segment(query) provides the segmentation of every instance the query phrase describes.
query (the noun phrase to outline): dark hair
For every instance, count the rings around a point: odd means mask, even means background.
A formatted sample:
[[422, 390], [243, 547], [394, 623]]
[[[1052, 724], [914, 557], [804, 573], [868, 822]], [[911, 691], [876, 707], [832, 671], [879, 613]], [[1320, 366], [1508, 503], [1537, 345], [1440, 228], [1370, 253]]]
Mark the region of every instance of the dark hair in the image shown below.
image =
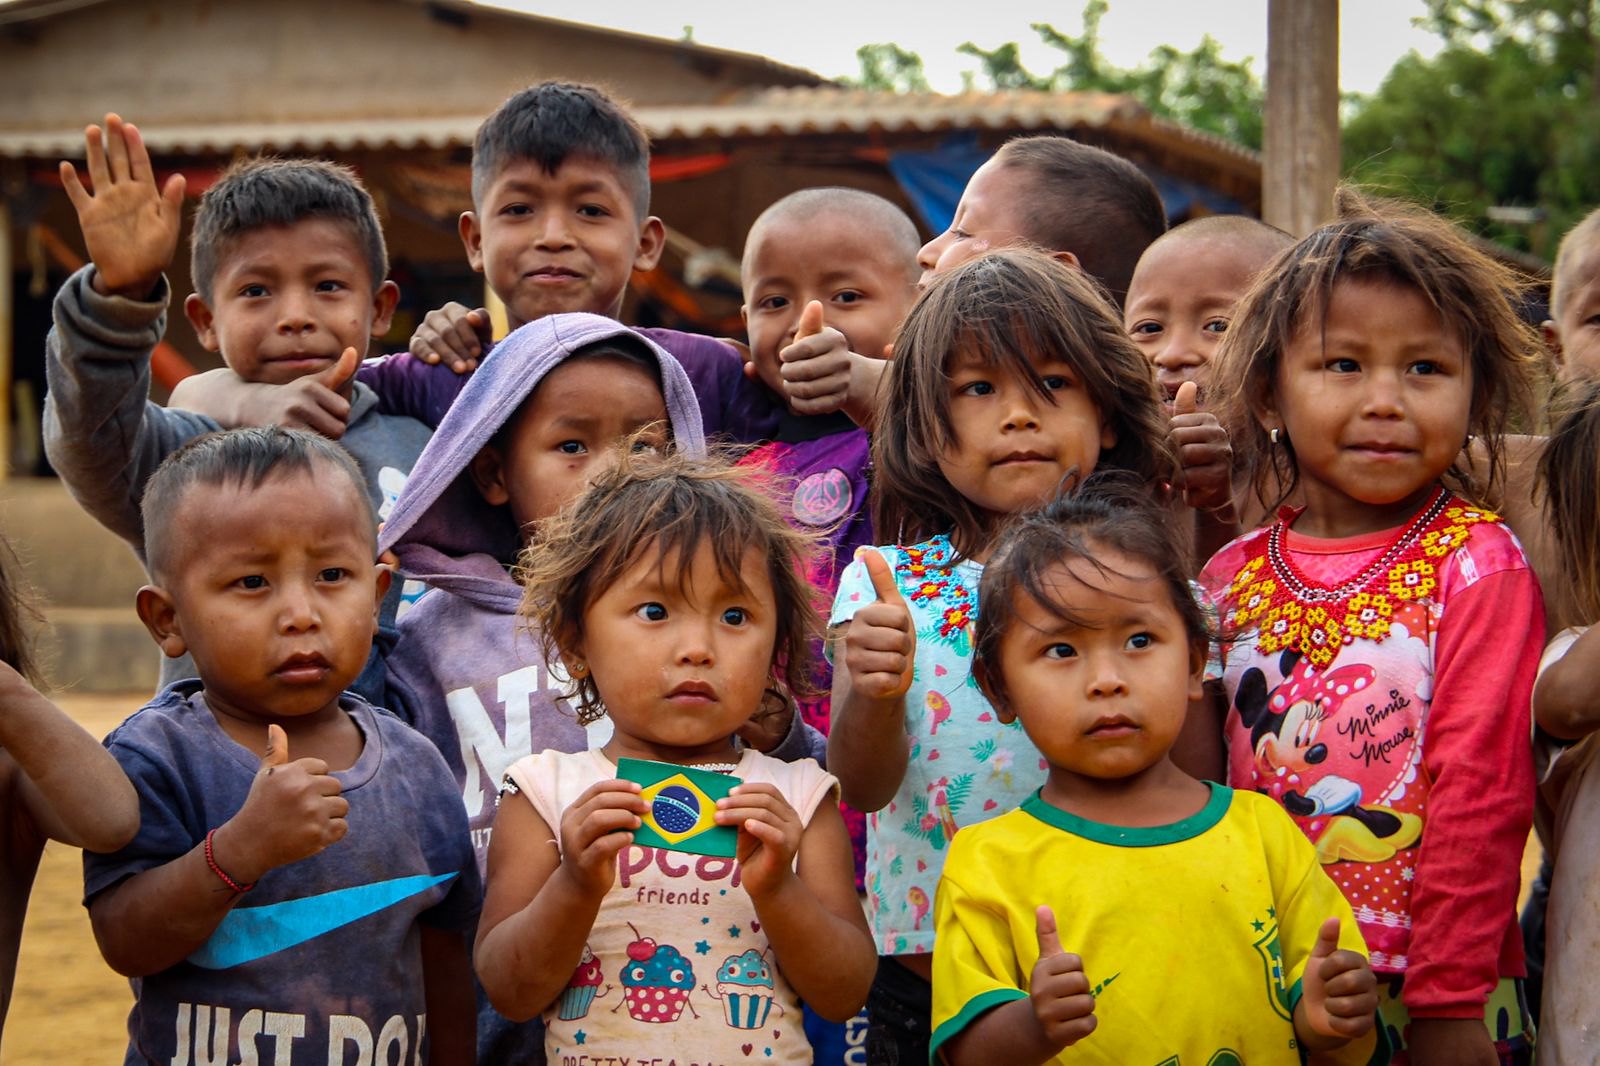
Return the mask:
[[[495, 431], [489, 440], [490, 445], [503, 451], [508, 445], [523, 415], [532, 405], [539, 388], [552, 372], [578, 359], [607, 357], [633, 365], [646, 371], [664, 393], [660, 360], [644, 338], [630, 331], [588, 343], [575, 349], [563, 360], [550, 368], [511, 415]], [[671, 437], [670, 417], [667, 422], [667, 435]]]
[[764, 210], [753, 223], [745, 239], [741, 273], [749, 272], [751, 255], [764, 229], [779, 220], [791, 217], [810, 221], [822, 215], [842, 216], [856, 223], [859, 230], [867, 231], [874, 239], [888, 246], [888, 251], [902, 255], [908, 279], [914, 281], [921, 271], [916, 258], [922, 242], [914, 222], [900, 207], [884, 197], [858, 189], [838, 186], [828, 186], [800, 190], [782, 197]]
[[1575, 384], [1557, 394], [1556, 420], [1540, 459], [1538, 477], [1544, 493], [1546, 520], [1555, 537], [1564, 581], [1574, 605], [1586, 622], [1600, 621], [1600, 543], [1596, 536], [1600, 526], [1600, 381]]
[[[1228, 430], [1236, 463], [1270, 513], [1292, 494], [1299, 480], [1292, 439], [1274, 446], [1257, 416], [1272, 407], [1283, 350], [1299, 335], [1323, 322], [1336, 283], [1358, 281], [1414, 289], [1435, 309], [1445, 329], [1459, 336], [1473, 373], [1469, 429], [1478, 436], [1487, 456], [1488, 483], [1478, 486], [1467, 472], [1454, 469], [1446, 473], [1461, 492], [1475, 499], [1493, 491], [1504, 475], [1502, 440], [1511, 418], [1529, 411], [1532, 371], [1543, 359], [1539, 335], [1518, 315], [1517, 298], [1526, 281], [1474, 248], [1454, 225], [1422, 209], [1366, 197], [1346, 186], [1337, 197], [1338, 220], [1313, 232], [1263, 270], [1237, 308], [1211, 369], [1218, 416]], [[1278, 496], [1267, 499], [1275, 484]]]
[[371, 538], [376, 546], [376, 523], [365, 484], [356, 461], [341, 446], [313, 433], [272, 426], [211, 433], [192, 439], [168, 456], [146, 483], [141, 505], [147, 565], [157, 582], [170, 575], [172, 523], [185, 496], [195, 487], [258, 487], [271, 478], [288, 473], [320, 472], [323, 466], [331, 466], [354, 485]]
[[549, 81], [525, 88], [508, 99], [480, 125], [475, 138], [472, 159], [472, 191], [475, 204], [481, 204], [491, 184], [510, 162], [525, 160], [538, 164], [546, 174], [554, 174], [569, 157], [581, 157], [609, 164], [633, 199], [639, 221], [648, 215], [650, 197], [649, 138], [624, 106], [599, 88], [583, 84]]
[[[722, 578], [738, 583], [744, 554], [753, 549], [763, 554], [774, 593], [778, 622], [773, 666], [791, 695], [811, 696], [812, 642], [819, 632], [819, 612], [804, 572], [813, 541], [791, 528], [755, 473], [712, 459], [627, 452], [616, 467], [599, 477], [584, 496], [563, 510], [524, 552], [517, 575], [525, 590], [520, 612], [538, 629], [548, 662], [585, 640], [584, 615], [600, 594], [639, 560], [653, 556], [661, 567], [675, 555], [680, 585], [687, 582], [696, 551], [709, 545]], [[587, 724], [605, 713], [592, 673], [573, 679], [568, 697], [578, 701], [578, 721]]]
[[1119, 306], [1123, 303], [1136, 264], [1144, 249], [1168, 228], [1161, 197], [1151, 180], [1134, 164], [1110, 152], [1060, 136], [1033, 136], [1014, 139], [1003, 145], [994, 158], [1000, 165], [1025, 171], [1031, 177], [1032, 193], [1022, 207], [1029, 226], [1025, 238], [1049, 252], [1072, 251], [1085, 271], [1104, 285]]
[[351, 168], [321, 160], [257, 157], [232, 163], [201, 197], [191, 239], [191, 269], [193, 284], [204, 302], [211, 302], [214, 278], [233, 241], [246, 233], [272, 226], [287, 226], [318, 218], [348, 223], [365, 258], [375, 292], [388, 275], [388, 262], [382, 229], [371, 197]]
[[983, 255], [937, 277], [912, 307], [898, 336], [872, 445], [875, 475], [873, 521], [879, 535], [907, 545], [950, 531], [958, 549], [969, 554], [987, 542], [996, 523], [953, 489], [939, 468], [938, 457], [956, 444], [950, 410], [948, 366], [959, 354], [977, 354], [989, 364], [1020, 375], [1046, 398], [1051, 396], [1033, 361], [1047, 355], [1070, 364], [1097, 411], [1116, 437], [1115, 445], [1101, 453], [1098, 468], [1127, 470], [1154, 488], [1176, 480], [1178, 465], [1167, 443], [1168, 425], [1150, 364], [1124, 332], [1120, 318], [1097, 287], [1081, 273], [1039, 252], [1012, 249]]
[[1015, 621], [1014, 605], [1023, 595], [1068, 624], [1085, 625], [1071, 605], [1059, 601], [1044, 578], [1048, 570], [1072, 559], [1087, 561], [1101, 576], [1127, 576], [1102, 561], [1109, 551], [1147, 565], [1165, 588], [1181, 620], [1193, 654], [1206, 658], [1213, 635], [1202, 610], [1191, 591], [1188, 540], [1179, 527], [1172, 511], [1153, 500], [1146, 487], [1124, 474], [1092, 476], [1076, 492], [1058, 498], [1040, 511], [1016, 518], [1007, 526], [982, 574], [974, 633], [974, 665], [984, 676], [986, 688], [1000, 704], [1007, 700], [999, 647]]
[[44, 619], [22, 581], [20, 564], [9, 542], [0, 536], [0, 659], [31, 683], [37, 684], [41, 681], [35, 650], [33, 627]]

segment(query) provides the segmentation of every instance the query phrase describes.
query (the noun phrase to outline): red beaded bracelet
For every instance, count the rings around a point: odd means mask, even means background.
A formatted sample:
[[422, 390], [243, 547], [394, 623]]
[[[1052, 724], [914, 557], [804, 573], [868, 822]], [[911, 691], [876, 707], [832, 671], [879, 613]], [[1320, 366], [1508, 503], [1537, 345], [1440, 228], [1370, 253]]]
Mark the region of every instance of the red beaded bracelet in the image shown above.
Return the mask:
[[213, 851], [213, 839], [216, 829], [211, 829], [204, 840], [204, 852], [206, 861], [211, 871], [231, 890], [236, 894], [242, 894], [254, 888], [254, 882], [247, 884], [240, 884], [228, 875], [215, 861]]

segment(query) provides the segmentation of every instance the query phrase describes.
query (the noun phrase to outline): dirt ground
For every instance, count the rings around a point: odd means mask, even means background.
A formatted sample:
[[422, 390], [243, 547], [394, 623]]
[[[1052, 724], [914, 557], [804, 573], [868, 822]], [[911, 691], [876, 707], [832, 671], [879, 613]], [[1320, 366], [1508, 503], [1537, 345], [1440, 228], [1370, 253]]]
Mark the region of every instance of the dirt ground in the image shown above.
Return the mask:
[[[53, 843], [47, 847], [27, 915], [14, 994], [0, 1050], [0, 1066], [43, 1066], [70, 1063], [92, 1066], [112, 1066], [121, 1062], [126, 1043], [125, 1023], [132, 996], [127, 982], [109, 969], [100, 958], [81, 902], [82, 868], [78, 851]], [[143, 701], [138, 697], [65, 697], [57, 698], [64, 710], [97, 736], [104, 736]], [[1523, 863], [1524, 888], [1537, 871], [1538, 846], [1532, 839]]]

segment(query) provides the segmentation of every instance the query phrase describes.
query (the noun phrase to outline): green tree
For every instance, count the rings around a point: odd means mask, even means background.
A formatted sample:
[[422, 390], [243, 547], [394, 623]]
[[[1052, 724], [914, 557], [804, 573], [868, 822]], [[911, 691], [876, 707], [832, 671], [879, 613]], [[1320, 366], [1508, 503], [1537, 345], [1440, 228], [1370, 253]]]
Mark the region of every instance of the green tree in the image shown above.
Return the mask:
[[898, 92], [927, 92], [930, 88], [920, 56], [891, 43], [866, 44], [857, 49], [856, 55], [860, 69], [859, 79], [846, 79], [848, 83], [870, 90]]
[[[1414, 52], [1398, 61], [1375, 94], [1352, 98], [1343, 131], [1343, 157], [1347, 173], [1359, 181], [1425, 204], [1500, 242], [1549, 257], [1560, 235], [1600, 200], [1600, 52], [1600, 0], [1428, 0], [1427, 13], [1417, 22], [1440, 37], [1444, 47], [1427, 60]], [[1492, 221], [1489, 208], [1503, 206], [1540, 208], [1546, 220], [1529, 228]]]
[[[993, 90], [1030, 89], [1044, 91], [1100, 91], [1132, 95], [1154, 113], [1254, 148], [1261, 147], [1263, 88], [1249, 61], [1235, 62], [1223, 57], [1220, 44], [1208, 35], [1190, 52], [1166, 45], [1154, 49], [1143, 64], [1131, 69], [1114, 66], [1100, 51], [1100, 23], [1108, 8], [1107, 0], [1087, 0], [1082, 17], [1082, 28], [1078, 36], [1064, 33], [1047, 23], [1031, 24], [1041, 40], [1062, 54], [1064, 60], [1049, 73], [1035, 74], [1022, 65], [1018, 45], [1012, 41], [987, 50], [969, 41], [957, 50], [980, 61], [980, 78]], [[920, 58], [893, 45], [869, 45], [857, 52], [863, 73], [857, 83], [873, 88], [901, 89], [907, 72], [913, 72], [923, 89], [927, 88]]]

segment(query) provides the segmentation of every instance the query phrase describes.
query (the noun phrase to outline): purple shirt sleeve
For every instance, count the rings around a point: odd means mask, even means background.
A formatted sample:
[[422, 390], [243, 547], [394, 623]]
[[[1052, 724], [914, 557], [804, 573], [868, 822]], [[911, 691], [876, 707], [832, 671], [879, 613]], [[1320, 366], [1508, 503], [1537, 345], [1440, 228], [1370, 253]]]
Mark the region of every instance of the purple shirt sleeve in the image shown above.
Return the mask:
[[374, 391], [378, 398], [378, 409], [381, 413], [412, 417], [436, 429], [471, 375], [459, 374], [441, 364], [427, 364], [407, 353], [398, 353], [365, 361], [357, 370], [357, 379]]

